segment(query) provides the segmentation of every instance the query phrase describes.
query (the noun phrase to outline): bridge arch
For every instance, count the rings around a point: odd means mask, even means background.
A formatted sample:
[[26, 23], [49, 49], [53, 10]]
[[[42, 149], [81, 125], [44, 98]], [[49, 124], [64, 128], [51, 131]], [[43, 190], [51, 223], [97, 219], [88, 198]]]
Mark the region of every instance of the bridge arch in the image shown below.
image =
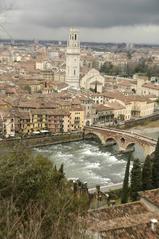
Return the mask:
[[86, 139], [94, 139], [98, 141], [102, 144], [105, 144], [105, 140], [103, 136], [97, 133], [91, 133], [93, 132], [89, 133], [91, 132], [87, 133], [86, 133], [84, 137]]
[[116, 152], [118, 152], [120, 147], [120, 142], [118, 142], [118, 140], [114, 137], [107, 137], [105, 140], [105, 145], [108, 146], [112, 146], [113, 147], [113, 151]]
[[105, 139], [105, 144], [108, 145], [118, 145], [119, 144], [118, 141], [114, 138], [116, 137], [109, 137]]
[[121, 144], [125, 144], [126, 141], [124, 137], [120, 138], [120, 140]]

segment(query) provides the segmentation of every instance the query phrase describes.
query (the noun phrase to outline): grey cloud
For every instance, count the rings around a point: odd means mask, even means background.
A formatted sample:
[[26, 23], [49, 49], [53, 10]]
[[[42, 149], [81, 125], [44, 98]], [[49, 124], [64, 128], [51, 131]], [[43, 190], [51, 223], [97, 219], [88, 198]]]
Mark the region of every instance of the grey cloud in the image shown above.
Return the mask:
[[13, 0], [0, 0], [0, 14], [5, 13], [5, 12], [13, 10], [13, 4], [14, 4]]
[[[159, 0], [0, 0], [0, 9], [3, 9], [7, 10], [5, 14], [1, 14], [1, 10], [0, 11], [0, 25], [1, 23], [2, 15], [6, 15], [5, 26], [12, 38], [41, 39], [54, 39], [58, 40], [62, 39], [66, 40], [68, 28], [71, 27], [79, 27], [81, 30], [81, 40], [90, 41], [110, 41], [147, 42], [159, 42]], [[6, 32], [0, 28], [0, 35], [6, 37]]]
[[67, 27], [72, 26], [94, 28], [102, 28], [118, 26], [138, 25], [142, 24], [143, 25], [152, 24], [159, 25], [159, 0], [47, 0], [43, 1], [37, 0], [19, 0], [20, 11], [23, 12], [21, 21], [22, 20], [31, 24], [40, 25], [51, 28]]

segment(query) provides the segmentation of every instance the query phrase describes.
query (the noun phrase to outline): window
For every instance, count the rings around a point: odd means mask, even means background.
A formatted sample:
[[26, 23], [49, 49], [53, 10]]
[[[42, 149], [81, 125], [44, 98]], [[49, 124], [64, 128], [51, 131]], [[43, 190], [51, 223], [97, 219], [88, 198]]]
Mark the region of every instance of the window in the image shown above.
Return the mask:
[[75, 33], [75, 40], [77, 40], [77, 35]]

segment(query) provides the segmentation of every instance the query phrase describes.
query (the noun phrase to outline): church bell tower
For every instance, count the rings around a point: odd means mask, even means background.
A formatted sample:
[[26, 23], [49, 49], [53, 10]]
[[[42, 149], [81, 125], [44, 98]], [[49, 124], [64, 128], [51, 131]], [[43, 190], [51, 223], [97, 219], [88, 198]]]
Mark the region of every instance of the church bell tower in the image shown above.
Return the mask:
[[70, 29], [68, 43], [67, 41], [66, 59], [66, 82], [70, 87], [78, 89], [80, 88], [80, 84], [79, 80], [80, 74], [80, 46], [79, 35], [79, 31], [76, 29]]

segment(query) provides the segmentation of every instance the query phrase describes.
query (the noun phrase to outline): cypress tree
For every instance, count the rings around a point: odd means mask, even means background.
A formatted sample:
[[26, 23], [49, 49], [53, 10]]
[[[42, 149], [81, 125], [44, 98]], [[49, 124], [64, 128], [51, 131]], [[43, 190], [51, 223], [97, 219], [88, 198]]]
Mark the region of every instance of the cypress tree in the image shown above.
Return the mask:
[[95, 93], [97, 93], [97, 87], [98, 89], [97, 84], [97, 80], [95, 83]]
[[148, 190], [152, 189], [152, 164], [150, 156], [148, 155], [145, 160], [142, 171], [142, 190]]
[[152, 169], [152, 180], [153, 188], [159, 188], [159, 137], [158, 140], [154, 154], [153, 164]]
[[135, 159], [133, 165], [133, 167], [131, 173], [131, 180], [130, 195], [132, 200], [135, 201], [137, 200], [138, 192], [141, 191], [142, 187], [142, 176], [141, 165], [139, 159]]
[[60, 166], [59, 171], [62, 175], [64, 172], [64, 167], [63, 162]]
[[54, 168], [55, 172], [57, 172], [57, 169], [56, 164]]
[[63, 163], [62, 163], [59, 169], [59, 171], [61, 178], [64, 178], [65, 176], [64, 171], [64, 167]]
[[124, 178], [122, 191], [121, 198], [121, 203], [123, 203], [123, 204], [128, 202], [129, 190], [129, 174], [130, 168], [131, 154], [129, 154], [129, 155], [126, 167], [125, 174]]

